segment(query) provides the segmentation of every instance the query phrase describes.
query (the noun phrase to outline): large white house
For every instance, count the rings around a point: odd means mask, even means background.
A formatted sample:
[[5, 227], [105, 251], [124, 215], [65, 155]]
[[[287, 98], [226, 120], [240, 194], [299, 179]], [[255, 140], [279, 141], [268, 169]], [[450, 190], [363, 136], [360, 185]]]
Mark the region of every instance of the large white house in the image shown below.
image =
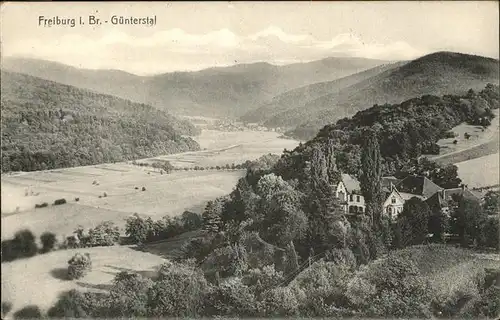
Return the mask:
[[348, 174], [341, 174], [341, 180], [336, 187], [335, 192], [336, 196], [339, 200], [343, 208], [346, 213], [365, 213], [365, 202], [364, 198], [361, 193], [360, 184], [358, 180], [354, 177]]

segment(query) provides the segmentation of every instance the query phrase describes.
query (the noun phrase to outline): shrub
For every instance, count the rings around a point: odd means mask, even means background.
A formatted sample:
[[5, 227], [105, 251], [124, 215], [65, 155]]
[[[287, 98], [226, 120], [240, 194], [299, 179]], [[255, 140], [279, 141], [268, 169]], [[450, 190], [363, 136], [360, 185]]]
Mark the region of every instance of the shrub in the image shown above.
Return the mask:
[[66, 204], [66, 200], [64, 198], [62, 199], [58, 199], [54, 201], [54, 205], [59, 205]]
[[455, 140], [454, 139], [453, 144], [457, 144], [458, 142], [459, 141]]
[[111, 221], [106, 221], [101, 223], [94, 228], [89, 230], [88, 241], [90, 246], [94, 247], [97, 246], [111, 246], [119, 242], [120, 236], [119, 228]]
[[76, 197], [75, 200], [75, 202], [78, 202], [80, 200], [79, 197]]
[[56, 235], [54, 233], [48, 232], [44, 232], [40, 237], [40, 238], [42, 245], [42, 253], [46, 253], [55, 249], [57, 241]]
[[497, 249], [497, 250], [500, 249], [499, 242], [499, 228], [500, 222], [498, 218], [499, 217], [494, 216], [490, 217], [489, 217], [482, 227], [482, 235], [483, 233], [482, 241], [481, 245]]
[[193, 266], [174, 263], [165, 263], [160, 269], [159, 278], [148, 293], [148, 308], [150, 313], [149, 317], [194, 317], [202, 314], [203, 308], [203, 303], [210, 292], [208, 283], [201, 272]]
[[153, 220], [149, 217], [146, 219], [141, 218], [137, 213], [132, 216], [128, 218], [127, 217], [125, 231], [126, 235], [130, 238], [133, 243], [140, 244], [145, 243], [151, 236], [153, 229]]
[[68, 278], [71, 280], [75, 279], [79, 279], [83, 277], [90, 271], [91, 271], [92, 265], [91, 259], [89, 254], [85, 253], [84, 255], [77, 253], [68, 261]]
[[21, 309], [14, 313], [14, 319], [31, 319], [42, 318], [42, 313], [39, 307], [35, 305], [30, 305]]
[[242, 317], [255, 315], [256, 311], [256, 304], [255, 297], [251, 289], [242, 282], [241, 278], [230, 278], [223, 282], [212, 291], [205, 302], [204, 314], [210, 316], [237, 316]]
[[283, 316], [287, 317], [294, 316], [299, 316], [299, 311], [300, 291], [289, 287], [277, 287], [269, 290], [263, 293], [263, 296], [260, 304], [259, 305], [259, 315], [269, 317], [276, 317]]
[[373, 317], [428, 317], [430, 314], [430, 305], [432, 297], [431, 287], [427, 279], [420, 275], [419, 271], [415, 264], [405, 256], [400, 256], [390, 255], [383, 260], [377, 260], [361, 268], [347, 286], [347, 296], [354, 307], [362, 311], [366, 316]]
[[61, 294], [54, 306], [49, 309], [47, 315], [51, 318], [89, 318], [98, 316], [102, 311], [100, 310], [106, 301], [106, 297], [103, 293], [87, 292], [83, 293], [74, 289]]
[[2, 262], [7, 261], [12, 261], [17, 259], [31, 257], [37, 254], [38, 250], [37, 246], [35, 242], [35, 237], [30, 230], [25, 229], [17, 232], [12, 240], [6, 240], [2, 241], [1, 246], [1, 256]]
[[183, 226], [184, 232], [197, 230], [197, 229], [201, 228], [203, 224], [203, 220], [201, 215], [193, 212], [188, 211], [184, 211], [184, 212], [181, 217], [181, 221]]
[[1, 310], [2, 318], [6, 318], [4, 317], [9, 314], [12, 309], [12, 303], [10, 302], [2, 302], [1, 305]]
[[35, 208], [41, 208], [48, 207], [48, 203], [45, 202], [41, 204], [35, 204]]
[[142, 187], [142, 191], [146, 191], [146, 188], [144, 187]]
[[114, 318], [119, 317], [135, 318], [142, 317], [146, 317], [148, 314], [148, 291], [153, 287], [154, 283], [151, 279], [145, 278], [138, 274], [125, 272], [121, 272], [114, 278], [114, 283], [110, 291], [108, 302], [109, 306], [107, 315]]

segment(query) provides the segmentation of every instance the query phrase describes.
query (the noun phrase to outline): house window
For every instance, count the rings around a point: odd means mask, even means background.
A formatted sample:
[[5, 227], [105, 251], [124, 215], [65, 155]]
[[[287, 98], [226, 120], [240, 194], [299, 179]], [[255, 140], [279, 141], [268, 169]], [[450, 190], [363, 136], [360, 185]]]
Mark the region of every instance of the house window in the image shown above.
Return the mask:
[[396, 203], [396, 199], [394, 197], [391, 199], [391, 203], [394, 204]]
[[387, 209], [389, 214], [392, 214], [392, 207], [388, 207]]
[[360, 202], [360, 196], [358, 196], [360, 195], [356, 196], [356, 201], [359, 202]]
[[354, 201], [353, 195], [348, 196], [350, 197], [350, 200], [351, 202]]

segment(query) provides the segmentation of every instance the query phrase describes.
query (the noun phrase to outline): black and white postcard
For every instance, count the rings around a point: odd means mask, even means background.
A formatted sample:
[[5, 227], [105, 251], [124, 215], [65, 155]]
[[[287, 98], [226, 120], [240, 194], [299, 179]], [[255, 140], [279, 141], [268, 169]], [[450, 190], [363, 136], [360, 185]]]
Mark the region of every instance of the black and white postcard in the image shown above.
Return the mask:
[[55, 318], [154, 319], [172, 318], [209, 319], [277, 318], [394, 319], [498, 319], [500, 315], [499, 1], [456, 1], [130, 2], [3, 2], [0, 7], [1, 57], [1, 319]]

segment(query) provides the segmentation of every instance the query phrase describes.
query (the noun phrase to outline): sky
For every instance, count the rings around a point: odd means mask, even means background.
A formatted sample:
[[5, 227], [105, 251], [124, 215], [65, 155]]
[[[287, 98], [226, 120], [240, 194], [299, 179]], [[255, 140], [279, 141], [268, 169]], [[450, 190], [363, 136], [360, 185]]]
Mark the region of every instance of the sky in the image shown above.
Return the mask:
[[[279, 65], [317, 60], [327, 57], [344, 56], [361, 57], [386, 60], [409, 60], [435, 51], [454, 51], [499, 58], [499, 3], [495, 1], [435, 1], [315, 2], [142, 2], [86, 2], [2, 3], [0, 17], [1, 47], [2, 57], [17, 56], [45, 59], [83, 68], [96, 69], [117, 69], [141, 75], [177, 71], [198, 70], [210, 67], [234, 65], [240, 63], [266, 62]], [[90, 14], [108, 21], [112, 16], [137, 17], [156, 16], [157, 25], [151, 26], [137, 25], [131, 26], [104, 24], [97, 26], [86, 25], [45, 27], [39, 25], [39, 16], [64, 18], [87, 19]]]

